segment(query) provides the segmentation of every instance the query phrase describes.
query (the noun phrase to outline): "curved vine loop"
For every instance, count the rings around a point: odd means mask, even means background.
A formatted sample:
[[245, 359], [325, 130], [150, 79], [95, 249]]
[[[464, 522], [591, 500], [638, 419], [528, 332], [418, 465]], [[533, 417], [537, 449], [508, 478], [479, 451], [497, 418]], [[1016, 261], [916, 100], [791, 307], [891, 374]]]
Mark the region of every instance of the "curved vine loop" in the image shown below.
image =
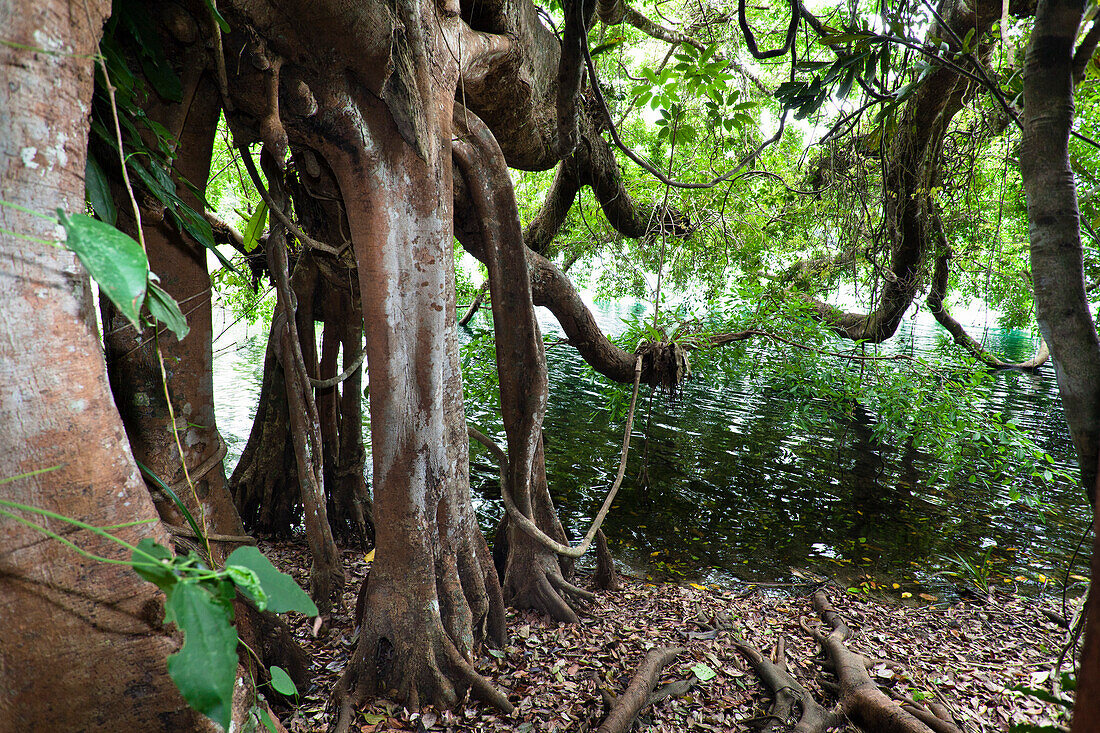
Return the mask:
[[793, 47], [797, 32], [801, 13], [799, 0], [791, 0], [791, 19], [782, 48], [761, 52], [747, 19], [745, 0], [738, 0], [738, 21], [746, 42], [746, 46], [755, 59], [762, 60], [779, 57], [787, 54]]
[[547, 535], [528, 517], [518, 508], [513, 499], [507, 470], [508, 458], [504, 450], [490, 438], [472, 426], [468, 426], [468, 435], [489, 450], [497, 460], [500, 467], [501, 493], [508, 517], [515, 522], [530, 536], [548, 549], [562, 556], [576, 559], [584, 555], [590, 547], [608, 513], [624, 477], [633, 429], [633, 423], [642, 370], [642, 356], [636, 358], [632, 396], [625, 424], [623, 446], [616, 477], [598, 513], [581, 543], [576, 546], [564, 545]]

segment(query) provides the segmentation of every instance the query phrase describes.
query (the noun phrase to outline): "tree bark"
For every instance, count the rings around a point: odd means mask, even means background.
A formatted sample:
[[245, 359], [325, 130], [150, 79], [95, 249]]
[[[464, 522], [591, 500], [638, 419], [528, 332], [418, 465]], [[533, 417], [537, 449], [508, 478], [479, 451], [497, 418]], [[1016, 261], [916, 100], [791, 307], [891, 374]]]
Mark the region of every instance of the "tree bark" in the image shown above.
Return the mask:
[[[88, 276], [70, 251], [15, 237], [9, 232], [54, 241], [54, 223], [7, 207], [0, 208], [0, 285], [6, 295], [0, 316], [0, 416], [3, 422], [0, 475], [7, 480], [32, 470], [54, 469], [5, 484], [0, 491], [5, 499], [50, 510], [98, 526], [154, 520], [115, 531], [131, 544], [146, 536], [166, 545], [168, 540], [134, 462], [106, 380]], [[213, 730], [211, 722], [189, 709], [167, 675], [165, 659], [179, 644], [162, 626], [162, 595], [124, 564], [109, 564], [84, 558], [12, 518], [0, 516], [0, 650], [0, 730], [173, 731]], [[0, 172], [5, 200], [50, 216], [58, 207], [72, 213], [84, 211], [84, 172], [95, 48], [110, 3], [47, 0], [39, 3], [0, 4], [0, 20], [7, 44], [0, 46], [0, 85], [5, 91], [0, 142]], [[89, 552], [124, 561], [129, 554], [119, 546], [58, 521], [21, 514], [69, 537]]]
[[[1093, 502], [1093, 548], [1091, 560], [1091, 580], [1089, 585], [1083, 647], [1078, 675], [1078, 684], [1073, 715], [1072, 728], [1073, 733], [1089, 733], [1100, 729], [1100, 585], [1097, 581], [1100, 577], [1100, 531], [1100, 502]], [[1098, 471], [1096, 492], [1100, 492], [1100, 469]]]
[[1041, 367], [1049, 358], [1050, 353], [1045, 340], [1041, 339], [1035, 355], [1030, 359], [1017, 363], [1005, 361], [987, 351], [981, 344], [967, 333], [964, 326], [951, 315], [944, 302], [949, 279], [949, 262], [953, 255], [950, 247], [940, 243], [943, 248], [936, 258], [932, 279], [926, 302], [937, 322], [947, 330], [956, 344], [961, 346], [990, 369], [1014, 369], [1033, 371]]
[[[549, 535], [564, 539], [564, 532], [553, 508], [546, 482], [541, 435], [548, 394], [545, 354], [532, 300], [523, 237], [507, 165], [492, 133], [471, 111], [456, 109], [455, 122], [460, 134], [453, 147], [476, 213], [490, 281], [502, 415], [508, 444], [507, 489], [518, 509]], [[569, 601], [587, 596], [565, 580], [557, 555], [537, 541], [515, 522], [508, 522], [508, 554], [503, 583], [505, 601], [514, 607], [533, 608], [564, 622], [576, 622], [577, 616]]]
[[1081, 471], [1082, 482], [1093, 502], [1098, 450], [1100, 443], [1100, 344], [1085, 293], [1077, 195], [1068, 152], [1068, 139], [1074, 113], [1072, 63], [1075, 38], [1084, 4], [1073, 1], [1040, 2], [1025, 67], [1025, 104], [1020, 155], [1021, 171], [1027, 197], [1031, 261], [1038, 325], [1052, 353], [1061, 398]]
[[[468, 460], [454, 315], [450, 156], [451, 112], [459, 70], [458, 61], [448, 50], [462, 43], [464, 64], [476, 57], [478, 41], [446, 7], [407, 0], [395, 6], [333, 2], [292, 4], [274, 15], [266, 3], [231, 3], [239, 15], [233, 27], [252, 26], [282, 58], [307, 70], [316, 113], [286, 122], [291, 141], [316, 151], [333, 169], [345, 204], [356, 258], [367, 338], [377, 543], [375, 560], [366, 589], [359, 643], [335, 694], [339, 729], [349, 729], [356, 703], [383, 692], [413, 708], [428, 703], [455, 705], [467, 689], [507, 710], [510, 703], [472, 669], [471, 660], [483, 638], [504, 641], [502, 598], [487, 547], [476, 523], [468, 486]], [[243, 87], [239, 98], [242, 123], [261, 117], [262, 109], [249, 108]], [[286, 26], [277, 19], [307, 10], [314, 23]], [[229, 38], [230, 53], [242, 41]], [[325, 57], [324, 69], [313, 66]]]
[[[171, 487], [207, 532], [225, 536], [243, 536], [244, 529], [227, 487], [222, 462], [226, 449], [215, 423], [212, 371], [212, 324], [211, 291], [205, 248], [178, 231], [162, 214], [143, 217], [143, 234], [152, 271], [160, 276], [162, 287], [181, 304], [191, 331], [182, 342], [162, 330], [158, 337], [152, 328], [137, 332], [107, 299], [101, 299], [108, 377], [136, 459]], [[181, 199], [197, 211], [204, 207], [185, 182], [205, 191], [220, 106], [212, 76], [200, 72], [206, 61], [204, 48], [192, 45], [170, 51], [188, 67], [200, 69], [191, 88], [184, 89], [182, 104], [164, 102], [154, 95], [145, 111], [149, 118], [167, 126], [177, 123], [180, 148], [172, 173]], [[187, 524], [174, 502], [150, 481], [150, 491], [162, 520], [178, 528]], [[128, 197], [118, 180], [115, 190], [121, 226], [133, 235], [136, 228]], [[174, 432], [163, 385], [155, 339], [163, 355], [176, 423]], [[220, 563], [238, 544], [211, 543], [212, 561]], [[186, 477], [180, 461], [189, 468]]]
[[289, 537], [300, 520], [300, 496], [292, 446], [289, 437], [289, 416], [283, 369], [276, 355], [277, 333], [273, 327], [266, 344], [262, 379], [256, 412], [247, 442], [229, 482], [236, 506], [248, 530], [260, 536]]
[[[372, 505], [365, 477], [365, 453], [362, 430], [362, 383], [363, 367], [359, 366], [341, 385], [338, 407], [339, 443], [330, 500], [332, 507], [330, 519], [336, 533], [347, 541], [372, 546], [375, 542]], [[339, 331], [342, 346], [344, 370], [350, 368], [361, 356], [363, 348], [362, 312], [356, 287], [352, 293], [339, 292], [339, 318], [331, 326]]]
[[[295, 300], [289, 280], [286, 244], [286, 231], [282, 224], [273, 220], [269, 231], [267, 249], [269, 268], [276, 282], [277, 304], [271, 327], [278, 337], [278, 354], [283, 368], [284, 382], [289, 410], [289, 423], [303, 511], [303, 522], [311, 555], [310, 593], [321, 612], [325, 613], [335, 604], [340, 604], [345, 580], [340, 555], [336, 547], [328, 520], [321, 474], [321, 441], [313, 390], [309, 383], [303, 353], [304, 348], [298, 331]], [[281, 174], [271, 158], [265, 156], [265, 172], [272, 187], [273, 204], [285, 207], [286, 200], [278, 180]], [[312, 309], [307, 307], [302, 318], [309, 327], [306, 333], [306, 344], [312, 363], [316, 364]], [[308, 267], [303, 258], [296, 269]], [[316, 278], [316, 269], [304, 271]], [[307, 287], [311, 297], [313, 288]]]

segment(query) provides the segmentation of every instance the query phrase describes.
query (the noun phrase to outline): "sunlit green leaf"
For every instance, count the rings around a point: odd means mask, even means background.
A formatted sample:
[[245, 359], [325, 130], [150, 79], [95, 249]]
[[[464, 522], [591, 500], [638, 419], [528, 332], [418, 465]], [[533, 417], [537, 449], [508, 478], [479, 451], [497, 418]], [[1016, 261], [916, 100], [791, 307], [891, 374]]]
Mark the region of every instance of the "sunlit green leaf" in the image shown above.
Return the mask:
[[257, 245], [259, 238], [262, 234], [266, 226], [267, 221], [268, 209], [266, 203], [261, 201], [249, 219], [243, 237], [243, 247], [246, 252], [251, 252]]
[[318, 609], [311, 599], [290, 576], [278, 571], [257, 548], [250, 546], [243, 546], [234, 551], [226, 560], [227, 565], [238, 565], [252, 570], [259, 579], [263, 589], [268, 597], [268, 609], [277, 613], [289, 611], [297, 611], [309, 616], [317, 616]]
[[67, 234], [66, 246], [75, 253], [102, 291], [119, 310], [135, 327], [140, 329], [139, 313], [145, 298], [149, 273], [147, 257], [138, 242], [109, 224], [81, 214], [68, 214], [58, 209], [59, 219]]
[[177, 584], [169, 591], [165, 607], [167, 620], [176, 624], [184, 633], [184, 643], [181, 649], [167, 658], [168, 672], [189, 705], [228, 730], [231, 716], [233, 691], [237, 667], [237, 633], [232, 624], [232, 607], [220, 593], [214, 594], [196, 581], [188, 580]]

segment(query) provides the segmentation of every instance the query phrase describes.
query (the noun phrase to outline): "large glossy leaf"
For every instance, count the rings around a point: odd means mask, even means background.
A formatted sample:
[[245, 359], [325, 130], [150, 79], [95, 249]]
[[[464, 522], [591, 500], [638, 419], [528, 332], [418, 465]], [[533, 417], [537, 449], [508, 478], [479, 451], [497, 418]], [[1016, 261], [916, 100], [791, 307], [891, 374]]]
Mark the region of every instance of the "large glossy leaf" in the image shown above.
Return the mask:
[[262, 234], [266, 226], [268, 210], [266, 203], [261, 201], [252, 215], [247, 224], [243, 237], [243, 247], [246, 252], [251, 252], [257, 245], [259, 238]]
[[294, 610], [310, 616], [315, 616], [319, 613], [316, 605], [291, 577], [277, 570], [257, 548], [250, 546], [242, 546], [233, 552], [226, 560], [226, 565], [238, 565], [251, 569], [259, 579], [268, 598], [268, 610], [278, 613]]
[[182, 340], [188, 334], [189, 330], [186, 319], [174, 298], [152, 281], [149, 285], [148, 302], [150, 314], [158, 321], [162, 323], [176, 335], [177, 339]]
[[97, 217], [103, 221], [112, 225], [116, 224], [117, 215], [106, 176], [94, 155], [89, 152], [86, 164], [86, 198], [90, 202]]
[[168, 671], [187, 703], [228, 730], [231, 716], [233, 691], [237, 667], [237, 633], [231, 622], [232, 618], [231, 606], [222, 594], [215, 595], [195, 581], [184, 581], [177, 584], [170, 590], [166, 604], [166, 619], [177, 624], [184, 634], [184, 644], [180, 651], [168, 656]]
[[140, 309], [145, 299], [149, 273], [148, 260], [140, 245], [133, 239], [109, 224], [81, 214], [70, 215], [58, 209], [59, 219], [67, 234], [66, 246], [75, 253], [102, 291], [130, 321], [138, 329]]
[[271, 685], [274, 690], [279, 693], [288, 696], [298, 695], [298, 691], [293, 681], [285, 670], [273, 664], [270, 668], [271, 678]]

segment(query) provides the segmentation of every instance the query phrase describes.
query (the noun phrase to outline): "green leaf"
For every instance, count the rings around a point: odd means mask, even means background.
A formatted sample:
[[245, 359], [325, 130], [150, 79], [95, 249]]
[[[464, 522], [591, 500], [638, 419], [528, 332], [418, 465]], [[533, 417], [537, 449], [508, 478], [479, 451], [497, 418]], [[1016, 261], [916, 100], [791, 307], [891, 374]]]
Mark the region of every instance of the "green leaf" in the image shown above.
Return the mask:
[[67, 234], [66, 246], [75, 253], [102, 291], [130, 321], [140, 331], [139, 313], [145, 298], [149, 272], [148, 260], [140, 245], [130, 237], [109, 224], [81, 214], [69, 215], [58, 209], [59, 219]]
[[277, 733], [277, 730], [271, 716], [265, 708], [258, 708], [258, 715], [265, 728], [271, 733]]
[[291, 696], [295, 696], [299, 694], [295, 684], [286, 671], [275, 665], [270, 666], [271, 680], [271, 685], [274, 690], [282, 695]]
[[86, 198], [90, 202], [97, 217], [104, 222], [113, 226], [117, 219], [117, 213], [106, 176], [95, 157], [89, 152], [86, 163]]
[[238, 565], [251, 569], [259, 579], [264, 591], [268, 597], [268, 610], [278, 613], [294, 610], [309, 616], [315, 616], [319, 613], [316, 605], [291, 577], [277, 570], [257, 548], [250, 546], [242, 546], [233, 552], [226, 560], [227, 565]]
[[197, 538], [203, 539], [205, 544], [205, 534], [187, 507], [172, 489], [150, 469], [137, 460], [137, 464], [141, 472], [172, 500], [177, 508], [185, 518]]
[[177, 583], [178, 577], [173, 570], [171, 564], [173, 556], [169, 550], [155, 542], [152, 538], [142, 538], [137, 545], [137, 549], [131, 555], [131, 565], [137, 574], [146, 580], [153, 583], [166, 592]]
[[196, 581], [182, 581], [169, 590], [166, 605], [166, 620], [174, 622], [184, 633], [184, 643], [182, 649], [168, 657], [167, 665], [169, 673], [187, 703], [195, 710], [207, 716], [227, 730], [230, 724], [233, 692], [237, 668], [237, 633], [232, 624], [232, 607], [220, 592], [216, 595]]
[[231, 27], [218, 10], [212, 1], [213, 0], [205, 0], [207, 5], [219, 27], [223, 33], [228, 33], [231, 31]]
[[268, 604], [268, 597], [257, 575], [252, 569], [239, 565], [226, 565], [226, 571], [229, 579], [244, 593], [252, 599], [259, 611], [264, 611]]
[[257, 245], [258, 241], [266, 226], [268, 210], [266, 203], [261, 201], [253, 213], [248, 222], [243, 237], [243, 247], [246, 252], [251, 252]]
[[860, 40], [867, 39], [868, 35], [864, 33], [841, 33], [821, 36], [818, 41], [824, 45], [833, 46]]
[[691, 671], [701, 682], [705, 682], [717, 676], [717, 673], [710, 667], [704, 663], [700, 662], [691, 667]]
[[178, 340], [185, 338], [189, 331], [186, 319], [174, 298], [155, 283], [150, 281], [147, 302], [151, 315], [158, 321], [162, 323], [175, 334]]

